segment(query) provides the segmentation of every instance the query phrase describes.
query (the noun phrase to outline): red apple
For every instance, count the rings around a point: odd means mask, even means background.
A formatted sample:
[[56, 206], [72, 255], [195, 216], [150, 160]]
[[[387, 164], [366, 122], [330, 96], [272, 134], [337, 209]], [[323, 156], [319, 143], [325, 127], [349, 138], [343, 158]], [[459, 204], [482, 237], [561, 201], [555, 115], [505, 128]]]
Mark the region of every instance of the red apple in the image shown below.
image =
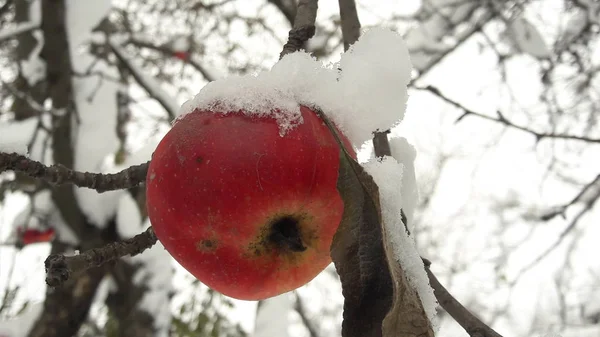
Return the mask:
[[[206, 285], [230, 297], [247, 300], [258, 300], [274, 296], [294, 289], [309, 282], [330, 263], [330, 244], [341, 220], [344, 206], [336, 187], [339, 167], [340, 149], [333, 136], [322, 120], [309, 108], [301, 107], [302, 122], [282, 136], [274, 118], [250, 116], [237, 111], [226, 114], [197, 110], [181, 118], [161, 141], [153, 155], [147, 177], [147, 210], [155, 233], [168, 252], [187, 270]], [[347, 149], [355, 156], [348, 140], [342, 135]]]

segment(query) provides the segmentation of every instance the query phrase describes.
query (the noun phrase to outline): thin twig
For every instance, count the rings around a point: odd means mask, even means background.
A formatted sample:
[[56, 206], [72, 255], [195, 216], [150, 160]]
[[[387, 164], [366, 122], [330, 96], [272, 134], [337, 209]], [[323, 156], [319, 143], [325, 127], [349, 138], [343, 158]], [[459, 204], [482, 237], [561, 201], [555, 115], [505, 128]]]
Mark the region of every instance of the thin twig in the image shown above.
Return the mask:
[[70, 256], [66, 256], [62, 254], [53, 254], [48, 257], [45, 262], [46, 274], [46, 282], [49, 286], [54, 287], [60, 286], [70, 279], [71, 276], [85, 271], [94, 267], [99, 267], [109, 262], [114, 261], [125, 256], [134, 256], [153, 246], [157, 242], [157, 238], [151, 226], [146, 231], [130, 239], [122, 241], [114, 242], [100, 248], [92, 249], [78, 255]]
[[299, 0], [293, 27], [289, 33], [288, 40], [280, 54], [280, 59], [286, 55], [300, 50], [304, 45], [315, 33], [315, 24], [318, 6], [318, 0]]
[[536, 265], [545, 258], [553, 251], [567, 238], [568, 234], [574, 230], [577, 226], [581, 218], [590, 211], [591, 211], [598, 199], [599, 198], [594, 198], [585, 203], [585, 205], [575, 216], [563, 231], [559, 235], [557, 239], [541, 253], [537, 257], [524, 267], [520, 269], [516, 276], [511, 283], [513, 286], [519, 280], [522, 275]]
[[592, 143], [600, 143], [600, 138], [593, 138], [575, 135], [552, 133], [545, 133], [536, 131], [523, 126], [518, 125], [507, 119], [500, 111], [496, 111], [498, 117], [494, 117], [481, 113], [472, 110], [444, 95], [439, 89], [432, 86], [428, 86], [423, 88], [414, 88], [416, 89], [430, 92], [439, 98], [453, 106], [462, 110], [463, 114], [457, 118], [456, 122], [459, 122], [467, 116], [476, 116], [480, 118], [506, 125], [507, 126], [530, 134], [535, 136], [537, 142], [545, 138], [561, 139], [582, 141]]
[[147, 173], [149, 162], [143, 164], [132, 166], [117, 173], [111, 174], [106, 174], [83, 172], [76, 171], [59, 164], [48, 166], [19, 154], [15, 153], [8, 153], [0, 152], [0, 172], [11, 170], [23, 173], [33, 178], [42, 179], [47, 182], [54, 185], [73, 184], [79, 187], [83, 187], [93, 189], [101, 193], [107, 191], [131, 188], [137, 186], [145, 181]]
[[[570, 201], [566, 204], [557, 208], [557, 209], [541, 216], [541, 221], [549, 221], [555, 217], [560, 215], [564, 217], [567, 209], [571, 206], [577, 203], [582, 201], [581, 199], [595, 186], [600, 184], [600, 173], [590, 183], [586, 184], [576, 196]], [[600, 195], [600, 189], [595, 193]], [[597, 194], [595, 197], [596, 198], [600, 197]]]

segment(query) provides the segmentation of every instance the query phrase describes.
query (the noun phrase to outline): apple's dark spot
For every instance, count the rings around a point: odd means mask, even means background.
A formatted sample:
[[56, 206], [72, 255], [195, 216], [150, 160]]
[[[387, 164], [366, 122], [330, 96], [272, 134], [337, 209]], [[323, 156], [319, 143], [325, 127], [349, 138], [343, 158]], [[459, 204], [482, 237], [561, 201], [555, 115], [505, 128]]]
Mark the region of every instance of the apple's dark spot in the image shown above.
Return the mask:
[[268, 239], [271, 242], [275, 244], [279, 247], [288, 249], [294, 252], [301, 252], [307, 249], [303, 244], [301, 234], [299, 228], [299, 220], [293, 216], [288, 215], [275, 219], [270, 225], [270, 231]]
[[215, 240], [205, 239], [206, 240], [202, 240], [197, 244], [197, 248], [200, 250], [205, 251], [210, 251], [215, 250], [217, 246], [217, 242]]
[[202, 163], [203, 159], [203, 158], [199, 156], [197, 157], [196, 158], [196, 162], [198, 163]]

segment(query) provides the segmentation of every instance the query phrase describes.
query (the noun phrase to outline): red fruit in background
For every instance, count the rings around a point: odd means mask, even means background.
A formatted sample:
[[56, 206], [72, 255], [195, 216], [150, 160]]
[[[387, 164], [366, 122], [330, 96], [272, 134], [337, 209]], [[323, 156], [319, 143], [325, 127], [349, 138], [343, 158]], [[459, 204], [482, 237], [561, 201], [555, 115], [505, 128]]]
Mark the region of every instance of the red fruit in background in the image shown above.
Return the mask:
[[45, 242], [50, 242], [54, 238], [55, 234], [55, 230], [52, 228], [48, 228], [43, 230], [33, 229], [24, 229], [20, 227], [17, 230], [17, 234], [20, 241], [23, 245]]
[[188, 60], [189, 54], [187, 51], [175, 51], [173, 54], [173, 56], [183, 61], [184, 61]]
[[[248, 300], [264, 299], [292, 290], [309, 282], [330, 263], [330, 245], [342, 217], [343, 203], [336, 186], [338, 175], [340, 149], [329, 129], [315, 113], [306, 107], [301, 107], [303, 122], [290, 130], [282, 137], [277, 122], [273, 118], [249, 116], [238, 112], [223, 114], [197, 110], [181, 118], [161, 141], [153, 155], [147, 177], [147, 202], [148, 214], [157, 237], [173, 257], [195, 277], [210, 287], [230, 297]], [[349, 151], [354, 152], [346, 138], [342, 136]]]

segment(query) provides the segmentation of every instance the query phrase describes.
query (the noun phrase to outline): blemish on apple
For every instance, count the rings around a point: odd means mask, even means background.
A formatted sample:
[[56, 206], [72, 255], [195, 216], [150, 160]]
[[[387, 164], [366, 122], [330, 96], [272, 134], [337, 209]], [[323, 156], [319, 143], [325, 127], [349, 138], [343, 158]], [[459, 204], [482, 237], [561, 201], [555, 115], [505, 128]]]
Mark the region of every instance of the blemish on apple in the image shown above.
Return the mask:
[[205, 239], [198, 242], [197, 246], [198, 250], [205, 252], [213, 251], [217, 249], [218, 244], [217, 240], [213, 239]]

